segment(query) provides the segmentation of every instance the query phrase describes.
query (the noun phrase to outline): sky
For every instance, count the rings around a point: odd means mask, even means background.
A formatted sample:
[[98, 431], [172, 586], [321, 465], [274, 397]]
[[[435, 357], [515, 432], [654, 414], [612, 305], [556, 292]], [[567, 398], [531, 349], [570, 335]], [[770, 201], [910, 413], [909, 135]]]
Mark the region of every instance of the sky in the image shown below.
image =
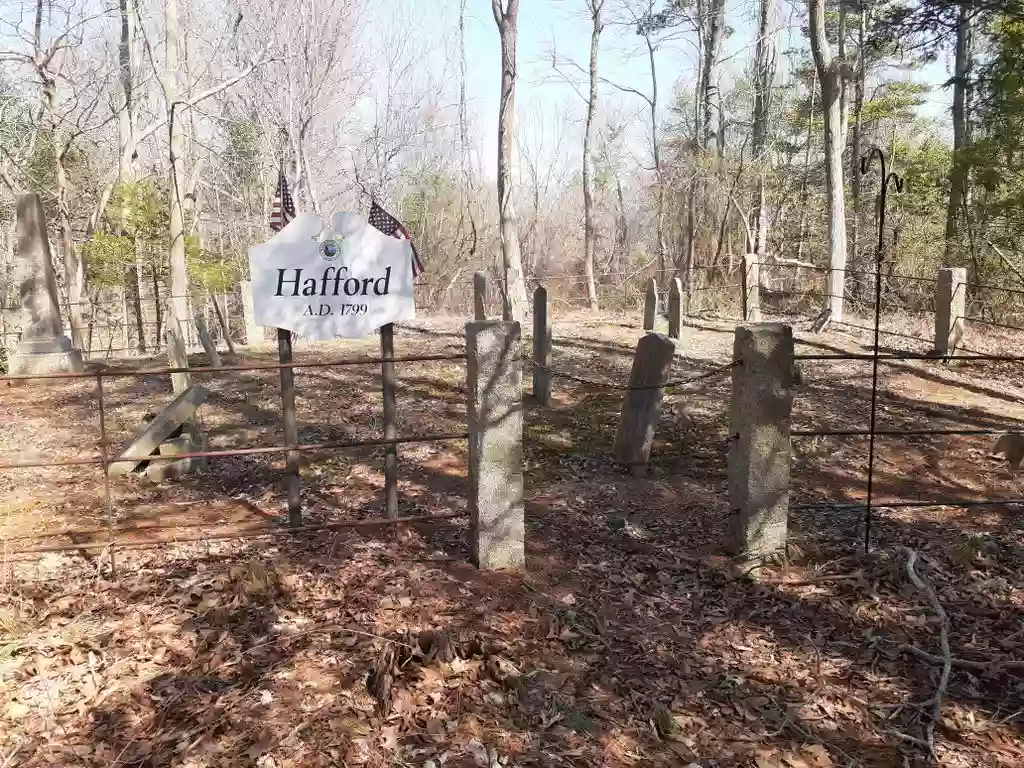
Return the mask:
[[[543, 145], [541, 152], [554, 153], [548, 161], [559, 162], [558, 153], [578, 153], [585, 102], [575, 88], [552, 70], [550, 53], [553, 47], [561, 60], [572, 60], [585, 68], [589, 53], [590, 25], [582, 0], [521, 0], [519, 17], [517, 119], [528, 144]], [[466, 47], [468, 66], [467, 90], [470, 114], [474, 115], [484, 177], [493, 177], [496, 162], [500, 67], [499, 39], [489, 0], [467, 0]], [[435, 71], [450, 71], [457, 78], [458, 50], [456, 40], [459, 0], [381, 0], [370, 26], [394, 23], [395, 18], [410, 18], [405, 27], [413, 43], [431, 51], [429, 61]], [[650, 69], [640, 39], [629, 26], [609, 24], [603, 33], [599, 66], [602, 76], [624, 87], [651, 93]], [[726, 0], [727, 25], [734, 31], [725, 42], [721, 65], [725, 81], [740, 75], [751, 57], [754, 37], [754, 4], [748, 0]], [[677, 85], [693, 82], [696, 64], [692, 45], [685, 38], [665, 44], [657, 53], [659, 117], [664, 122]], [[638, 116], [630, 121], [634, 154], [645, 153], [647, 126], [642, 99], [602, 84], [600, 98], [603, 109]], [[949, 109], [951, 94], [938, 86], [950, 76], [948, 63], [941, 60], [916, 73], [892, 72], [892, 77], [911, 78], [935, 86], [922, 112], [942, 122]], [[775, 19], [779, 30], [777, 49], [807, 48], [800, 26], [802, 17], [787, 0], [778, 0]], [[550, 134], [560, 130], [571, 134], [559, 148]], [[778, 79], [785, 82], [784, 57], [780, 55]], [[606, 0], [608, 17], [620, 0]], [[560, 116], [568, 111], [572, 121], [566, 125]], [[577, 85], [585, 89], [585, 73]], [[570, 64], [562, 69], [569, 74], [573, 69]]]

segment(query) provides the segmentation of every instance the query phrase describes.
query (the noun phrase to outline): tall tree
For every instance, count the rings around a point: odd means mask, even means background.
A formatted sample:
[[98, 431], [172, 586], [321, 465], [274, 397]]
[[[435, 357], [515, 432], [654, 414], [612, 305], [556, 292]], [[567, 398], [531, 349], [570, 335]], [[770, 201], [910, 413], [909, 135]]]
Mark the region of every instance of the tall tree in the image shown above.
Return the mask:
[[768, 223], [765, 186], [766, 168], [768, 161], [766, 154], [771, 104], [776, 68], [775, 30], [771, 28], [772, 0], [760, 0], [759, 5], [757, 37], [755, 51], [754, 103], [752, 121], [752, 152], [754, 160], [759, 166], [756, 214], [754, 236], [754, 251], [757, 262], [764, 259], [766, 248]]
[[585, 0], [591, 19], [591, 40], [589, 60], [589, 92], [587, 102], [583, 144], [582, 179], [584, 206], [584, 264], [586, 277], [588, 301], [591, 310], [598, 310], [598, 301], [594, 274], [596, 239], [594, 216], [593, 166], [591, 154], [593, 150], [594, 135], [598, 96], [598, 55], [601, 35], [604, 25], [602, 15], [604, 0]]
[[501, 52], [501, 73], [498, 130], [497, 185], [503, 277], [503, 314], [505, 318], [521, 322], [525, 316], [527, 300], [516, 214], [512, 197], [513, 187], [512, 160], [515, 118], [515, 91], [517, 76], [516, 53], [519, 0], [492, 0], [492, 12], [499, 32]]
[[960, 243], [960, 223], [963, 217], [967, 197], [968, 179], [968, 167], [966, 152], [969, 142], [969, 120], [971, 77], [973, 65], [972, 36], [972, 17], [969, 9], [962, 5], [958, 10], [955, 23], [955, 44], [952, 109], [953, 133], [953, 160], [949, 178], [949, 195], [947, 201], [945, 233], [945, 263], [950, 266], [961, 263], [958, 254]]
[[188, 281], [184, 218], [185, 187], [184, 162], [183, 102], [179, 82], [180, 10], [178, 0], [165, 0], [165, 68], [163, 83], [169, 114], [169, 177], [170, 205], [169, 236], [169, 260], [171, 284], [170, 306], [174, 314], [173, 320], [184, 322], [188, 316]]
[[840, 56], [833, 55], [826, 35], [825, 0], [809, 0], [810, 40], [812, 53], [821, 90], [824, 131], [825, 174], [828, 217], [829, 273], [827, 286], [829, 307], [834, 321], [843, 320], [847, 248], [843, 156], [845, 137], [843, 98], [846, 63]]

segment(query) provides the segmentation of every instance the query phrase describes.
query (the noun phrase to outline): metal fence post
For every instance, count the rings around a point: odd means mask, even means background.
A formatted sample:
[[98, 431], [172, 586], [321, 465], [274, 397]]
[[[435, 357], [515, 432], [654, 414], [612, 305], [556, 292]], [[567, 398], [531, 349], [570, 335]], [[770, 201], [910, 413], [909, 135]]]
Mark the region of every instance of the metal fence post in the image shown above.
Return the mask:
[[730, 548], [735, 554], [757, 557], [770, 554], [786, 547], [791, 453], [790, 428], [794, 378], [794, 344], [791, 326], [779, 323], [761, 323], [738, 326], [735, 331], [733, 358], [741, 363], [732, 369], [732, 395], [730, 407], [730, 447], [728, 459], [729, 495], [734, 523]]
[[486, 301], [487, 281], [486, 274], [481, 271], [474, 272], [473, 285], [474, 319], [477, 323], [486, 321]]
[[[287, 446], [298, 445], [298, 435], [294, 368], [289, 366], [293, 361], [292, 334], [290, 330], [277, 328], [279, 362], [284, 365], [280, 369], [280, 376], [284, 433], [284, 441]], [[286, 455], [286, 476], [289, 525], [297, 528], [302, 523], [299, 466], [299, 452], [290, 449]]]
[[480, 569], [519, 568], [525, 565], [525, 531], [523, 497], [523, 462], [522, 447], [523, 421], [520, 347], [521, 331], [519, 323], [492, 321], [466, 324], [466, 350], [467, 354], [471, 547], [474, 561]]
[[[389, 323], [380, 328], [380, 338], [382, 386], [383, 416], [383, 436], [385, 440], [395, 440], [397, 436], [396, 407], [394, 363], [394, 325]], [[398, 518], [398, 477], [397, 446], [392, 443], [384, 446], [385, 502], [385, 513], [388, 518]]]
[[551, 330], [548, 318], [548, 308], [547, 291], [542, 285], [535, 288], [533, 303], [533, 369], [532, 373], [533, 389], [533, 395], [536, 401], [545, 406], [551, 406], [551, 393], [552, 385], [550, 368], [551, 364]]
[[966, 297], [967, 286], [966, 281], [966, 268], [942, 268], [938, 270], [935, 297], [935, 324], [934, 351], [938, 356], [953, 356], [961, 344], [965, 333]]

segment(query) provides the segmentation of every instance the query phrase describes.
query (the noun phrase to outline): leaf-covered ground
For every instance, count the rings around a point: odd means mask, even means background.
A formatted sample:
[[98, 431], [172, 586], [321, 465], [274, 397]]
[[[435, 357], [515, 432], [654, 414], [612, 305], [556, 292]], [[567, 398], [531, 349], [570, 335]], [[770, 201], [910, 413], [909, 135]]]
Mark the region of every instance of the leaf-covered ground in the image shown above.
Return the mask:
[[[397, 530], [349, 529], [244, 539], [236, 535], [280, 526], [283, 516], [282, 456], [215, 458], [196, 476], [155, 486], [136, 476], [114, 482], [108, 507], [100, 471], [87, 466], [0, 473], [0, 524], [5, 548], [0, 600], [0, 766], [689, 766], [896, 766], [929, 764], [925, 739], [934, 731], [934, 760], [945, 766], [1010, 766], [1024, 763], [1024, 547], [1018, 506], [878, 510], [871, 525], [871, 553], [863, 554], [863, 516], [837, 510], [793, 512], [789, 558], [751, 571], [721, 556], [730, 518], [725, 482], [729, 374], [668, 394], [649, 476], [629, 477], [608, 458], [622, 393], [556, 378], [553, 409], [528, 404], [526, 435], [528, 570], [519, 574], [481, 574], [468, 565], [465, 521]], [[888, 362], [881, 372], [878, 427], [889, 430], [1008, 428], [1024, 418], [1019, 364]], [[876, 499], [1022, 498], [1021, 480], [988, 456], [993, 437], [900, 435], [878, 438], [875, 483]], [[5, 461], [96, 455], [95, 382], [81, 381], [0, 389], [0, 450]], [[380, 394], [375, 367], [299, 369], [300, 440], [310, 443], [380, 436]], [[334, 523], [381, 515], [381, 450], [303, 454], [303, 505], [307, 521]], [[212, 449], [280, 443], [276, 371], [199, 378], [213, 392], [202, 419]], [[870, 362], [805, 361], [794, 413], [794, 429], [866, 428], [871, 392]], [[862, 438], [794, 437], [793, 502], [854, 501], [863, 496], [868, 443]], [[464, 431], [464, 364], [453, 361], [399, 365], [400, 434]], [[555, 326], [555, 368], [586, 378], [624, 383], [637, 326], [579, 314]], [[453, 442], [400, 448], [402, 514], [444, 513], [465, 510], [465, 444]], [[115, 448], [171, 396], [167, 377], [109, 379], [105, 387], [109, 441]], [[733, 324], [709, 318], [685, 329], [673, 378], [682, 378], [730, 360]], [[943, 660], [935, 607], [907, 578], [905, 546], [920, 553], [916, 568], [948, 613], [952, 667], [938, 722], [928, 727]], [[459, 322], [434, 320], [398, 332], [397, 353], [458, 352], [463, 345]], [[867, 334], [839, 326], [815, 337], [801, 323], [797, 353], [864, 352]], [[349, 358], [377, 351], [367, 343], [298, 347], [299, 360]], [[1004, 336], [972, 340], [972, 347], [1007, 351], [1020, 343]], [[115, 574], [110, 574], [107, 515], [116, 525]], [[889, 336], [892, 349], [924, 350], [920, 342]], [[15, 554], [20, 550], [71, 545], [79, 551]], [[927, 328], [903, 322], [897, 331], [928, 336]], [[235, 360], [273, 361], [268, 349]]]

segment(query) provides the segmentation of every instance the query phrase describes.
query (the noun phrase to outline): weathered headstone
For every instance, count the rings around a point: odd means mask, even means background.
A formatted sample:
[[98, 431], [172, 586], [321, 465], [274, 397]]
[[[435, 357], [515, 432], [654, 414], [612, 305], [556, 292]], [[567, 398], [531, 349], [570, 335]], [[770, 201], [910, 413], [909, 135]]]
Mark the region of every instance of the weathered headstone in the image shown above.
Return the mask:
[[670, 338], [678, 339], [680, 336], [682, 321], [682, 281], [677, 277], [672, 280], [669, 291], [668, 300], [668, 334]]
[[943, 268], [938, 270], [934, 305], [935, 309], [935, 326], [934, 353], [941, 356], [953, 356], [962, 343], [965, 331], [966, 297], [967, 288], [966, 279], [966, 268]]
[[136, 434], [131, 440], [127, 449], [118, 456], [119, 461], [110, 463], [108, 470], [109, 476], [127, 475], [139, 464], [147, 460], [152, 453], [160, 448], [161, 444], [177, 430], [182, 430], [183, 435], [189, 432], [199, 408], [208, 396], [208, 392], [200, 386], [194, 386], [179, 395]]
[[743, 269], [743, 306], [745, 322], [760, 322], [761, 318], [760, 301], [760, 266], [757, 254], [753, 253], [745, 253], [742, 263]]
[[643, 329], [646, 331], [653, 331], [657, 319], [658, 311], [658, 288], [657, 283], [654, 278], [650, 278], [647, 283], [645, 297]]
[[205, 319], [201, 314], [195, 314], [194, 320], [200, 342], [204, 349], [208, 357], [211, 367], [217, 368], [221, 367], [221, 359]]
[[[146, 467], [146, 475], [149, 480], [156, 483], [179, 478], [192, 472], [199, 467], [200, 459], [195, 456], [177, 459], [150, 460]], [[164, 440], [159, 444], [157, 451], [160, 457], [178, 456], [200, 450], [201, 446], [196, 443], [192, 434], [187, 432], [181, 435]]]
[[832, 313], [831, 307], [824, 307], [812, 323], [811, 331], [815, 333], [820, 333], [828, 327], [831, 321]]
[[790, 428], [794, 380], [794, 341], [791, 327], [780, 323], [761, 323], [736, 327], [733, 358], [742, 362], [732, 369], [732, 397], [730, 409], [730, 446], [728, 459], [729, 493], [733, 524], [731, 548], [736, 555], [759, 557], [782, 550], [786, 546], [791, 455]]
[[481, 271], [474, 272], [473, 284], [474, 319], [477, 323], [486, 321], [486, 301], [487, 281], [485, 273]]
[[64, 335], [57, 300], [57, 289], [41, 201], [37, 194], [22, 194], [17, 198], [17, 223], [18, 247], [12, 277], [18, 291], [21, 316], [22, 333], [14, 354], [9, 361], [9, 374], [27, 374], [83, 371], [82, 351], [74, 348], [70, 339]]
[[523, 455], [522, 450], [523, 418], [519, 322], [492, 322], [466, 324], [466, 341], [468, 388], [469, 462], [471, 531], [473, 558], [480, 569], [519, 568], [525, 566], [525, 534], [523, 488]]
[[629, 380], [630, 389], [626, 394], [621, 413], [615, 442], [614, 453], [615, 459], [635, 473], [643, 469], [648, 462], [664, 393], [663, 385], [667, 380], [676, 349], [674, 341], [663, 335], [649, 332], [638, 341]]
[[261, 342], [264, 338], [264, 334], [263, 327], [257, 324], [255, 320], [255, 311], [252, 287], [251, 281], [242, 281], [240, 284], [240, 291], [242, 300], [246, 340], [246, 344], [251, 346]]
[[548, 300], [546, 288], [539, 286], [534, 291], [533, 312], [533, 360], [534, 364], [532, 374], [534, 400], [543, 405], [550, 406], [551, 402], [552, 379], [550, 370], [552, 353], [551, 330], [548, 318]]

